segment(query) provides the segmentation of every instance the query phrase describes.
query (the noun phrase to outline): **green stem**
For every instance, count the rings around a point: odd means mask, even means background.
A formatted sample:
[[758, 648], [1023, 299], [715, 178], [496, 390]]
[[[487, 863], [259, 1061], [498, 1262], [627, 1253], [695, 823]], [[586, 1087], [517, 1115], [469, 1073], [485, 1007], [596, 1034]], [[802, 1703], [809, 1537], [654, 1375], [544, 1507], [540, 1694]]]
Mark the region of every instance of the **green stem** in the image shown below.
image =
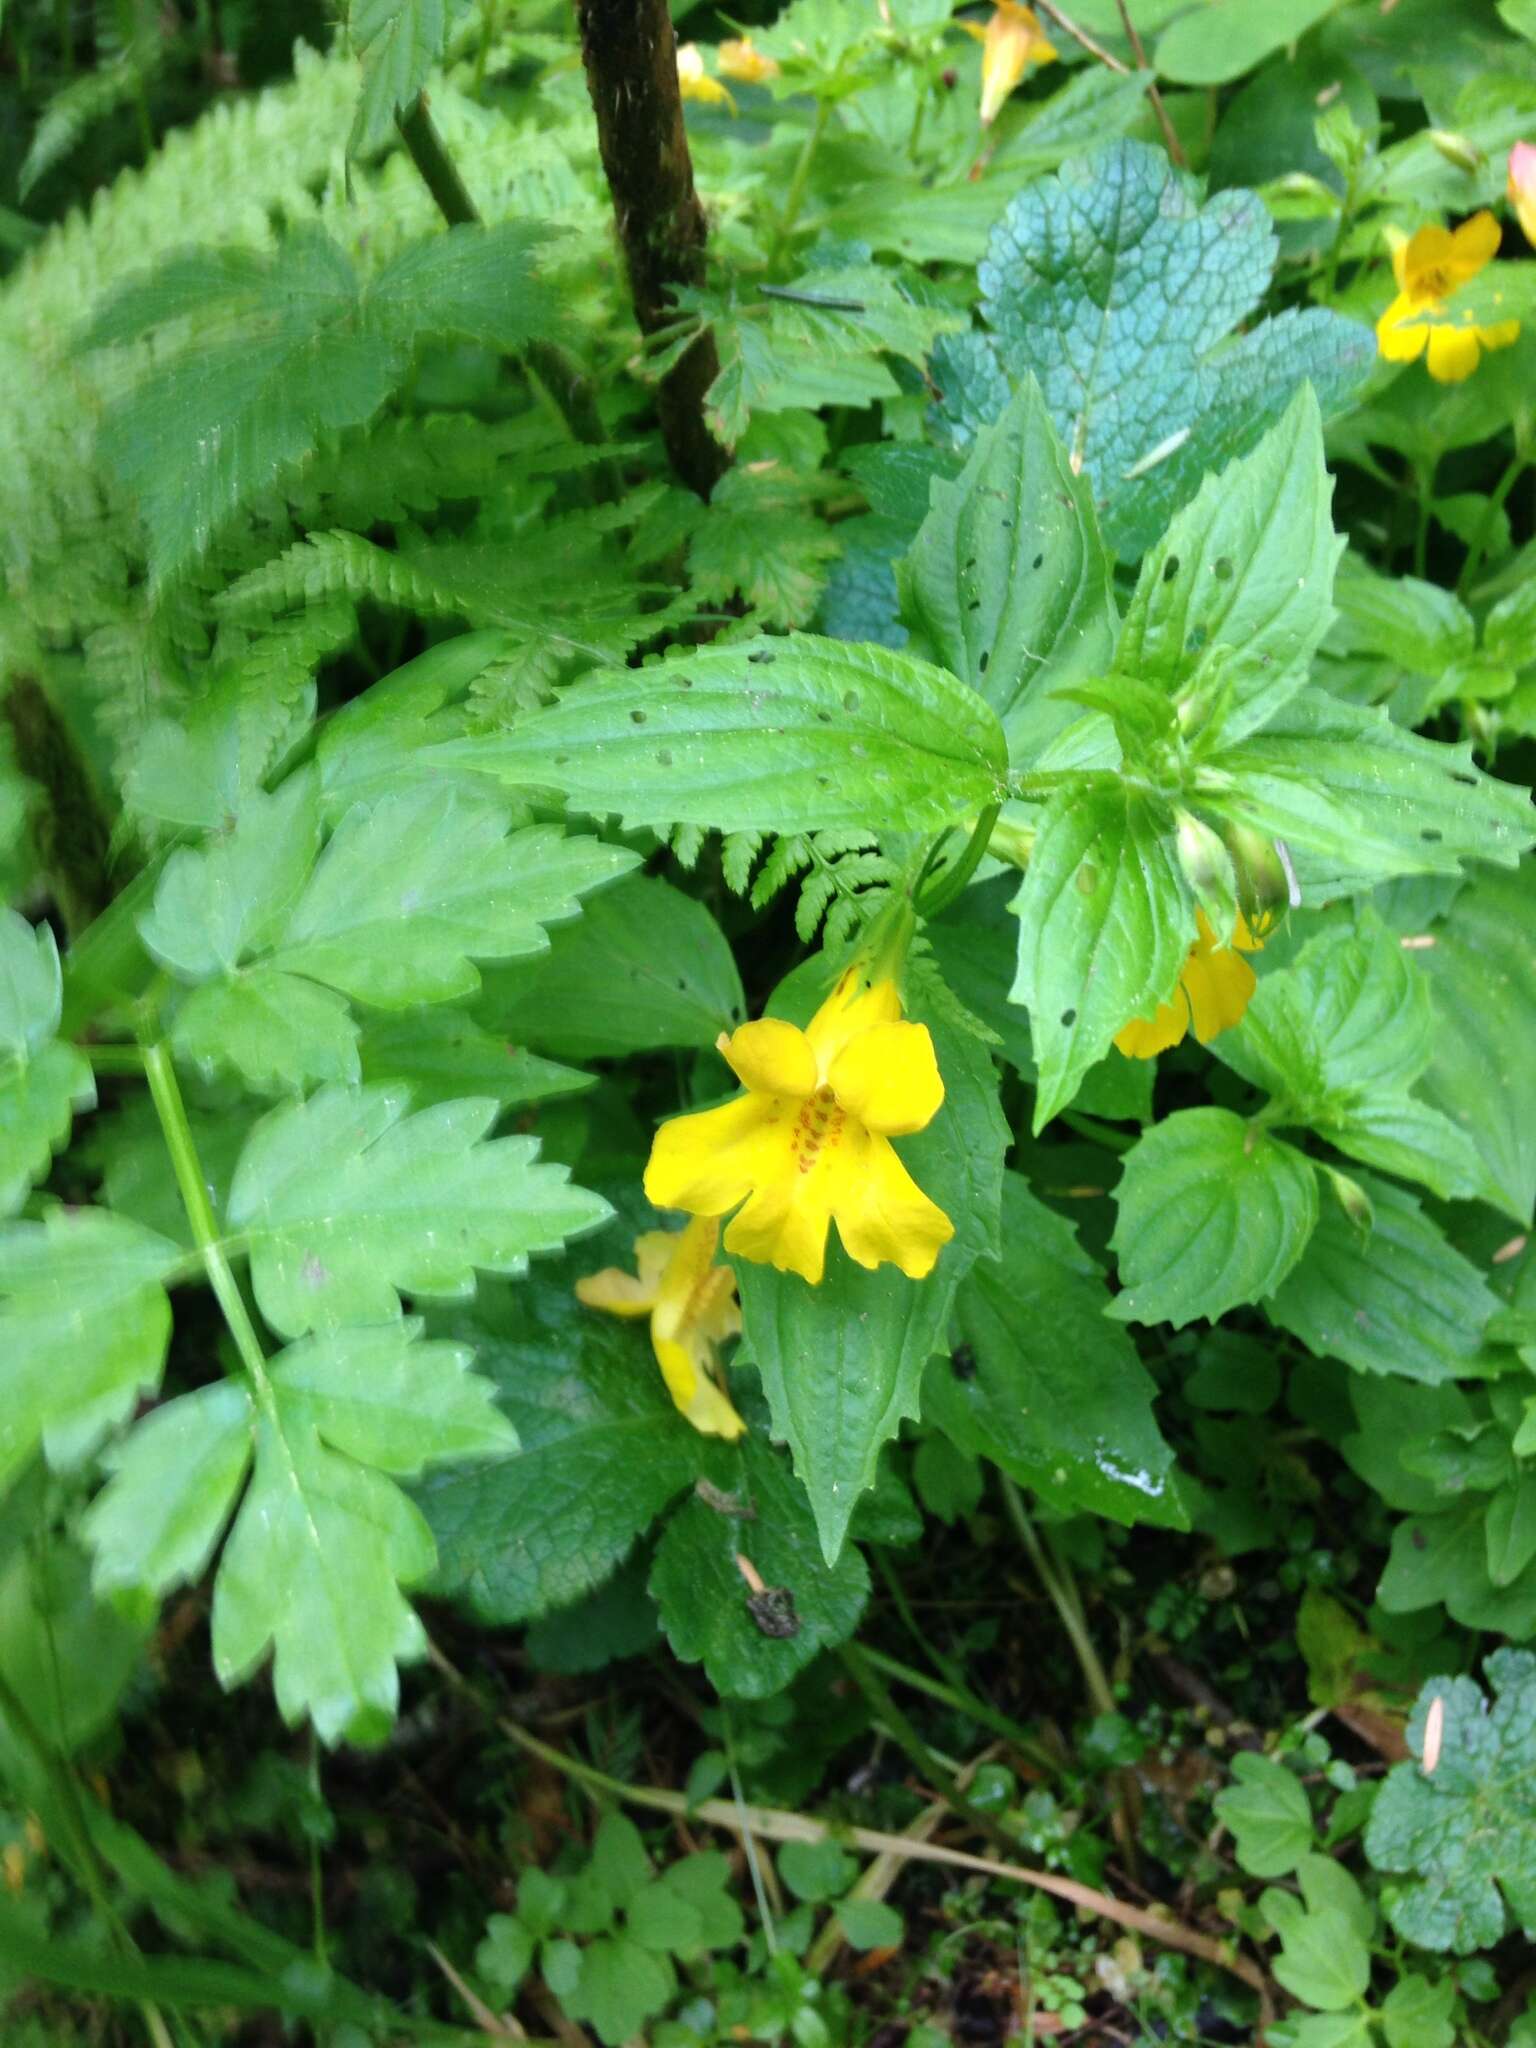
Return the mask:
[[982, 811], [975, 824], [969, 841], [958, 859], [940, 875], [917, 906], [919, 915], [931, 920], [956, 899], [970, 882], [987, 850], [991, 835], [1000, 813], [1001, 804], [992, 804]]
[[[481, 215], [432, 118], [425, 92], [397, 117], [397, 127], [409, 156], [448, 226], [480, 225]], [[586, 375], [580, 364], [556, 343], [537, 339], [524, 343], [523, 354], [526, 367], [554, 405], [573, 438], [584, 445], [601, 446], [607, 437]], [[622, 496], [623, 478], [611, 456], [599, 466], [604, 487], [610, 497]]]
[[831, 108], [827, 100], [818, 101], [816, 115], [797, 160], [783, 211], [775, 229], [768, 260], [769, 270], [776, 269], [798, 221], [812, 164], [830, 118]]
[[143, 1047], [144, 1070], [198, 1253], [259, 1404], [270, 1416], [276, 1409], [264, 1351], [221, 1240], [172, 1061], [163, 1042], [154, 1042]]
[[1427, 552], [1431, 512], [1430, 501], [1433, 484], [1433, 468], [1427, 477], [1422, 469], [1415, 469], [1415, 481], [1417, 495], [1415, 529], [1413, 547], [1413, 574], [1423, 580], [1427, 572]]
[[1055, 1553], [1034, 1526], [1015, 1483], [1003, 1472], [998, 1472], [1007, 1515], [1061, 1621], [1079, 1663], [1095, 1712], [1106, 1715], [1118, 1711], [1113, 1690], [1087, 1628], [1086, 1618], [1070, 1567]]
[[880, 1725], [906, 1756], [922, 1781], [932, 1786], [944, 1802], [1011, 1853], [1017, 1848], [1017, 1841], [993, 1816], [972, 1804], [951, 1770], [941, 1762], [898, 1706], [864, 1650], [854, 1643], [845, 1643], [836, 1654], [865, 1697]]
[[87, 1044], [82, 1047], [94, 1071], [99, 1075], [109, 1075], [142, 1077], [144, 1070], [144, 1054], [141, 1046], [122, 1044]]
[[1059, 1767], [1059, 1759], [1025, 1729], [960, 1685], [952, 1685], [932, 1677], [869, 1645], [864, 1645], [861, 1653], [876, 1671], [913, 1690], [924, 1694], [1002, 1738], [1028, 1757], [1053, 1771]]
[[1456, 595], [1465, 601], [1480, 568], [1499, 514], [1519, 479], [1528, 466], [1529, 456], [1518, 447], [1494, 489], [1485, 502], [1479, 524], [1473, 535], [1456, 587]]

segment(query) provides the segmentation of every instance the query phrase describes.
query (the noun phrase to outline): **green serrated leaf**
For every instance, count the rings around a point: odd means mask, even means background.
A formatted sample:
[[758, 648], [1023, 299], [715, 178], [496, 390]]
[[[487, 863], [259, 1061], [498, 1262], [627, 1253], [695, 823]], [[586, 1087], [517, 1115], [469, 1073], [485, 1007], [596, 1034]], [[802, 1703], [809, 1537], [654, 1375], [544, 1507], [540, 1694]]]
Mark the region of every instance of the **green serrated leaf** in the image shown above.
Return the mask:
[[276, 1109], [254, 1127], [242, 1152], [228, 1202], [228, 1225], [247, 1246], [257, 1303], [271, 1326], [288, 1337], [345, 1323], [388, 1319], [400, 1313], [397, 1288], [434, 1298], [470, 1292], [475, 1270], [521, 1273], [531, 1251], [552, 1249], [597, 1225], [609, 1211], [602, 1199], [570, 1184], [564, 1167], [536, 1163], [537, 1141], [524, 1137], [483, 1141], [497, 1113], [496, 1102], [477, 1099], [443, 1103], [407, 1117], [404, 1093], [393, 1089], [331, 1087], [302, 1102]]
[[1110, 1299], [1101, 1270], [1082, 1250], [1069, 1223], [1038, 1201], [1018, 1174], [1005, 1174], [1000, 1257], [980, 1260], [960, 1286], [954, 1317], [964, 1367], [947, 1356], [931, 1360], [924, 1386], [923, 1415], [967, 1451], [989, 1458], [1060, 1513], [1093, 1512], [1127, 1524], [1142, 1522], [1185, 1528], [1188, 1520], [1173, 1479], [1174, 1457], [1151, 1415], [1155, 1388], [1127, 1335], [1105, 1318]]
[[1184, 16], [1169, 27], [1157, 42], [1155, 61], [1158, 74], [1183, 85], [1210, 86], [1230, 82], [1257, 68], [1271, 54], [1297, 42], [1305, 32], [1334, 9], [1335, 0], [1228, 0], [1208, 13]]
[[665, 2008], [676, 1987], [676, 1974], [669, 1960], [621, 1937], [601, 1936], [580, 1952], [580, 1972], [571, 1988], [559, 1995], [568, 2016], [589, 2023], [607, 2048], [619, 2048]]
[[1266, 723], [1306, 683], [1308, 667], [1332, 616], [1331, 586], [1343, 543], [1334, 537], [1329, 515], [1333, 484], [1324, 462], [1321, 420], [1313, 390], [1305, 386], [1253, 452], [1206, 480], [1143, 562], [1115, 653], [1115, 668], [1164, 689], [1178, 707], [1180, 731], [1191, 735], [1214, 728], [1229, 744]]
[[1102, 673], [1113, 643], [1115, 617], [1108, 560], [1100, 543], [1091, 492], [1067, 461], [1034, 378], [1027, 378], [1000, 418], [982, 431], [961, 476], [954, 483], [934, 479], [931, 508], [896, 575], [912, 649], [964, 680], [993, 706], [1003, 724], [1011, 759], [1027, 763], [1051, 737], [1078, 715], [1076, 705], [1051, 701], [1052, 693]]
[[0, 1347], [5, 1358], [4, 1400], [0, 1402], [0, 1489], [8, 1485], [39, 1448], [57, 1468], [77, 1464], [159, 1384], [171, 1328], [171, 1308], [162, 1283], [187, 1255], [169, 1240], [104, 1210], [58, 1208], [40, 1220], [0, 1225]]
[[295, 1093], [312, 1084], [359, 1080], [358, 1029], [345, 998], [312, 982], [261, 965], [191, 990], [176, 1008], [170, 1039], [177, 1055], [209, 1076], [232, 1068], [251, 1089], [262, 1094]]
[[662, 1385], [643, 1322], [621, 1321], [578, 1305], [573, 1290], [577, 1276], [630, 1258], [629, 1229], [617, 1224], [560, 1261], [542, 1262], [515, 1289], [482, 1282], [474, 1308], [437, 1316], [433, 1329], [474, 1346], [478, 1369], [494, 1382], [523, 1447], [513, 1460], [431, 1476], [416, 1491], [441, 1549], [438, 1586], [463, 1602], [484, 1623], [506, 1625], [567, 1606], [603, 1583], [667, 1504], [706, 1471], [706, 1442], [681, 1419]]
[[1187, 1323], [1199, 1317], [1213, 1321], [1231, 1307], [1269, 1297], [1301, 1257], [1318, 1219], [1316, 1170], [1302, 1154], [1226, 1109], [1210, 1107], [1177, 1112], [1149, 1130], [1126, 1156], [1123, 1176], [1116, 1193], [1117, 1221], [1112, 1243], [1119, 1256], [1122, 1290], [1108, 1312], [1122, 1321]]
[[1139, 794], [1118, 789], [1059, 792], [1043, 814], [1026, 874], [1013, 907], [1019, 919], [1019, 964], [1010, 999], [1028, 1006], [1039, 1076], [1033, 1127], [1037, 1133], [1074, 1095], [1083, 1076], [1108, 1052], [1115, 1034], [1132, 1016], [1151, 1015], [1172, 989], [1191, 945], [1195, 919], [1171, 844], [1171, 821], [1161, 806]]
[[1425, 1098], [1468, 1135], [1484, 1162], [1488, 1179], [1485, 1196], [1521, 1224], [1529, 1222], [1536, 1199], [1536, 1065], [1521, 1051], [1536, 1040], [1536, 867], [1528, 864], [1517, 875], [1481, 875], [1457, 897], [1449, 916], [1434, 929], [1434, 944], [1415, 953], [1431, 984], [1435, 1017], [1432, 1057], [1420, 1089]]
[[303, 772], [290, 778], [274, 796], [253, 790], [243, 811], [225, 833], [211, 837], [202, 849], [180, 848], [171, 855], [159, 877], [151, 907], [137, 919], [140, 936], [152, 955], [186, 982], [233, 974], [246, 959], [269, 948], [307, 881], [319, 844], [318, 784], [312, 772]]
[[158, 1406], [102, 1458], [112, 1478], [87, 1511], [81, 1529], [94, 1554], [96, 1584], [104, 1591], [144, 1586], [158, 1593], [199, 1577], [210, 1560], [245, 1479], [251, 1459], [254, 1413], [246, 1386], [226, 1379]]
[[1476, 1268], [1453, 1248], [1411, 1194], [1364, 1174], [1360, 1178], [1375, 1215], [1371, 1230], [1362, 1234], [1336, 1200], [1324, 1200], [1316, 1228], [1297, 1264], [1264, 1306], [1271, 1320], [1304, 1343], [1314, 1356], [1340, 1358], [1356, 1370], [1439, 1385], [1486, 1370], [1483, 1328], [1499, 1304]]
[[555, 787], [588, 812], [619, 812], [628, 820], [781, 831], [890, 826], [910, 830], [942, 828], [996, 800], [1006, 766], [1006, 744], [993, 711], [953, 678], [927, 663], [891, 650], [797, 634], [687, 650], [646, 669], [592, 675], [509, 734], [475, 743], [474, 761], [512, 785]]
[[1238, 1027], [1222, 1036], [1217, 1052], [1224, 1062], [1275, 1097], [1281, 1121], [1306, 1123], [1353, 1159], [1423, 1183], [1444, 1198], [1481, 1193], [1486, 1173], [1471, 1140], [1455, 1123], [1408, 1093], [1431, 1058], [1435, 1029], [1428, 983], [1419, 962], [1373, 914], [1366, 912], [1352, 929], [1340, 926], [1309, 941], [1290, 968], [1263, 977]]
[[349, 40], [362, 63], [362, 92], [348, 147], [352, 153], [367, 153], [380, 147], [392, 135], [395, 115], [409, 107], [425, 85], [431, 70], [442, 58], [448, 18], [447, 0], [352, 0], [346, 21]]
[[1344, 1912], [1332, 1907], [1304, 1912], [1293, 1895], [1266, 1892], [1261, 1905], [1281, 1936], [1281, 1951], [1273, 1966], [1275, 1977], [1291, 1995], [1322, 2011], [1339, 2012], [1358, 2005], [1370, 1985], [1371, 1951]]
[[506, 1038], [485, 1031], [463, 1012], [444, 1005], [401, 1015], [380, 1015], [368, 1019], [359, 1046], [362, 1080], [372, 1084], [400, 1083], [408, 1089], [414, 1108], [470, 1096], [493, 1097], [503, 1108], [531, 1104], [591, 1088], [594, 1076], [540, 1057]]
[[473, 961], [539, 953], [547, 947], [544, 925], [577, 915], [579, 897], [637, 865], [634, 853], [590, 838], [567, 837], [555, 826], [536, 826], [508, 835], [502, 808], [468, 801], [458, 791], [423, 788], [355, 807], [342, 818], [282, 930], [271, 964], [280, 972], [304, 975], [378, 1008], [395, 1009], [471, 995], [480, 985]]
[[1254, 193], [1228, 189], [1203, 205], [1159, 148], [1123, 140], [1075, 158], [1016, 196], [994, 230], [979, 276], [992, 345], [954, 351], [941, 339], [934, 356], [946, 412], [965, 429], [996, 414], [1009, 382], [1036, 375], [1058, 432], [1092, 486], [1107, 542], [1123, 561], [1137, 561], [1156, 540], [1174, 511], [1221, 462], [1250, 449], [1309, 379], [1329, 413], [1356, 391], [1376, 358], [1370, 330], [1324, 309], [1291, 310], [1232, 335], [1263, 299], [1273, 267], [1276, 246], [1264, 205]]
[[1232, 1762], [1233, 1785], [1217, 1794], [1214, 1807], [1220, 1819], [1232, 1830], [1240, 1863], [1251, 1875], [1265, 1877], [1282, 1876], [1293, 1870], [1313, 1846], [1313, 1824], [1307, 1795], [1292, 1772], [1274, 1760], [1251, 1753], [1241, 1753]]
[[[695, 1494], [670, 1521], [659, 1543], [648, 1585], [673, 1652], [685, 1662], [700, 1662], [716, 1691], [726, 1697], [763, 1698], [778, 1692], [822, 1650], [849, 1638], [869, 1597], [869, 1573], [857, 1548], [843, 1546], [834, 1565], [824, 1562], [810, 1505], [784, 1459], [750, 1436], [741, 1446], [740, 1482], [734, 1491], [751, 1499], [755, 1518], [747, 1524]], [[738, 1554], [747, 1556], [768, 1592], [754, 1593], [737, 1562]]]
[[1354, 706], [1309, 688], [1290, 700], [1265, 730], [1252, 734], [1196, 772], [1195, 792], [1208, 809], [1286, 841], [1296, 857], [1306, 900], [1316, 902], [1407, 874], [1458, 873], [1465, 861], [1479, 859], [1513, 867], [1533, 840], [1528, 793], [1484, 775], [1475, 766], [1470, 745], [1450, 746], [1420, 737], [1390, 722], [1384, 710]]

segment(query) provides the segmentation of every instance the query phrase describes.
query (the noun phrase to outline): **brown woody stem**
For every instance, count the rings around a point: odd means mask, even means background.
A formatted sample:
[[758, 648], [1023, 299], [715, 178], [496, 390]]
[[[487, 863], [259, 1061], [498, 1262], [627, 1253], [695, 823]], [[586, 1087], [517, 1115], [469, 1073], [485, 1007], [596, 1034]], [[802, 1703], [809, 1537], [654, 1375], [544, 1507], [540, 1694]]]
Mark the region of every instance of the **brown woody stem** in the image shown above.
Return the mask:
[[[675, 289], [704, 283], [707, 225], [695, 187], [678, 83], [675, 38], [666, 0], [576, 0], [587, 81], [596, 117], [599, 145], [638, 324], [644, 336], [676, 322]], [[701, 333], [662, 379], [658, 394], [659, 423], [673, 467], [685, 483], [706, 498], [729, 464], [729, 454], [708, 430], [704, 398], [720, 369], [713, 334]]]

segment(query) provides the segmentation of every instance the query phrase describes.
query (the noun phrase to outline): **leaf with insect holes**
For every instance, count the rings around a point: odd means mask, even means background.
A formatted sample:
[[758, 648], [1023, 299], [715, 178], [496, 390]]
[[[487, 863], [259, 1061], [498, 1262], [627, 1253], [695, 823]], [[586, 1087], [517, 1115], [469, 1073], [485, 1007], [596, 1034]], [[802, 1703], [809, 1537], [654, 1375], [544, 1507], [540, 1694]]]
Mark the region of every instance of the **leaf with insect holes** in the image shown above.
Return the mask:
[[793, 831], [885, 825], [905, 830], [941, 829], [998, 799], [1007, 763], [1004, 736], [993, 711], [952, 676], [928, 663], [885, 648], [794, 634], [684, 650], [642, 670], [594, 673], [512, 731], [473, 743], [475, 762], [512, 785], [557, 788], [577, 807], [642, 823], [690, 823], [727, 830]]
[[1081, 1079], [1109, 1050], [1115, 1034], [1131, 1017], [1151, 1015], [1172, 989], [1194, 938], [1194, 914], [1174, 855], [1169, 818], [1161, 805], [1135, 791], [1065, 789], [1053, 798], [1041, 819], [1031, 859], [1013, 907], [1019, 919], [1018, 966], [1010, 1000], [1027, 1005], [1039, 1076], [1033, 1123], [1037, 1133], [1076, 1093]]
[[429, 1297], [461, 1296], [472, 1289], [476, 1270], [520, 1274], [530, 1252], [550, 1249], [597, 1226], [609, 1212], [604, 1200], [570, 1183], [564, 1166], [536, 1163], [537, 1141], [531, 1137], [484, 1138], [499, 1111], [496, 1102], [475, 1098], [446, 1102], [407, 1116], [404, 1093], [390, 1088], [329, 1087], [303, 1102], [277, 1108], [254, 1126], [241, 1154], [228, 1201], [227, 1223], [247, 1248], [257, 1303], [268, 1322], [285, 1336], [399, 1315], [398, 1289]]
[[1050, 738], [1080, 715], [1080, 707], [1052, 694], [1102, 673], [1113, 644], [1115, 618], [1108, 558], [1101, 545], [1090, 493], [1083, 479], [1073, 473], [1033, 378], [1026, 379], [1001, 417], [980, 434], [964, 471], [954, 483], [935, 478], [927, 517], [896, 574], [911, 647], [969, 683], [999, 713], [1013, 759], [1029, 763]]
[[170, 1240], [105, 1210], [55, 1208], [40, 1221], [17, 1221], [0, 1226], [0, 1343], [4, 1398], [0, 1402], [0, 1490], [6, 1488], [39, 1449], [59, 1469], [77, 1464], [159, 1384], [171, 1330], [171, 1307], [163, 1283], [188, 1255]]

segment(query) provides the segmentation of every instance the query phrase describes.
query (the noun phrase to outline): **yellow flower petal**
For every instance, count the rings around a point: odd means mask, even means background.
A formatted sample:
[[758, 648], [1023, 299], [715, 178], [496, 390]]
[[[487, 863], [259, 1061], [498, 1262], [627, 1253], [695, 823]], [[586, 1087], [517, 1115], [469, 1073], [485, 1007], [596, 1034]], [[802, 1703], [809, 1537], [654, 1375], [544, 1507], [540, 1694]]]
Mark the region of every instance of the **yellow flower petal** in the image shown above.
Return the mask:
[[682, 1209], [694, 1214], [719, 1217], [745, 1198], [757, 1182], [777, 1171], [787, 1152], [787, 1139], [797, 1105], [776, 1097], [747, 1094], [718, 1108], [670, 1120], [657, 1131], [643, 1181], [647, 1198], [657, 1207]]
[[1387, 361], [1410, 363], [1423, 353], [1428, 339], [1429, 328], [1419, 315], [1420, 310], [1407, 292], [1397, 297], [1379, 319], [1376, 328], [1379, 351]]
[[677, 52], [677, 71], [680, 95], [683, 99], [708, 104], [726, 104], [735, 110], [735, 103], [727, 88], [707, 73], [702, 53], [695, 43], [679, 45]]
[[1515, 209], [1523, 232], [1528, 242], [1536, 248], [1536, 146], [1521, 140], [1512, 147], [1508, 167], [1508, 196]]
[[1463, 282], [1480, 272], [1498, 252], [1502, 236], [1500, 224], [1490, 210], [1483, 209], [1458, 227], [1450, 237], [1453, 268], [1465, 274], [1457, 281]]
[[722, 1388], [702, 1369], [686, 1347], [677, 1341], [653, 1337], [653, 1349], [675, 1406], [698, 1432], [735, 1442], [747, 1427]]
[[1450, 383], [1465, 381], [1477, 367], [1481, 352], [1476, 330], [1436, 326], [1429, 331], [1427, 350], [1427, 365], [1430, 375], [1439, 382]]
[[1189, 1028], [1190, 1015], [1188, 1002], [1181, 987], [1175, 990], [1173, 998], [1159, 1006], [1151, 1019], [1132, 1019], [1115, 1034], [1114, 1045], [1128, 1058], [1149, 1059], [1179, 1043]]
[[855, 967], [846, 971], [808, 1024], [805, 1034], [815, 1054], [821, 1076], [825, 1078], [839, 1053], [852, 1038], [877, 1024], [894, 1021], [901, 1016], [900, 996], [893, 982], [885, 980], [866, 986]]
[[1518, 337], [1520, 329], [1519, 320], [1509, 320], [1489, 326], [1479, 326], [1474, 330], [1480, 345], [1484, 351], [1498, 350], [1512, 345]]
[[1442, 226], [1431, 224], [1417, 230], [1408, 241], [1404, 256], [1406, 290], [1421, 300], [1443, 296], [1446, 286], [1446, 275], [1455, 259], [1452, 234]]
[[1255, 973], [1241, 953], [1232, 948], [1197, 946], [1181, 973], [1181, 986], [1188, 1000], [1192, 1028], [1202, 1045], [1240, 1021], [1257, 984]]
[[649, 1314], [655, 1303], [657, 1290], [640, 1279], [617, 1268], [608, 1268], [576, 1280], [574, 1291], [581, 1304], [621, 1317], [633, 1318]]
[[943, 1247], [955, 1235], [952, 1221], [914, 1182], [886, 1137], [850, 1122], [847, 1145], [830, 1170], [834, 1216], [844, 1248], [857, 1263], [873, 1271], [883, 1262], [893, 1263], [912, 1280], [924, 1279], [931, 1271]]
[[1044, 34], [1034, 13], [1014, 0], [998, 0], [983, 35], [982, 86], [980, 118], [983, 125], [990, 125], [1032, 65], [1053, 61], [1057, 53]]
[[807, 1098], [815, 1092], [819, 1082], [816, 1055], [806, 1034], [789, 1022], [766, 1018], [743, 1025], [728, 1037], [722, 1034], [716, 1046], [744, 1086], [756, 1092]]
[[779, 1271], [796, 1273], [811, 1285], [819, 1285], [823, 1277], [826, 1238], [831, 1212], [826, 1172], [811, 1170], [800, 1179], [783, 1176], [766, 1179], [726, 1228], [724, 1241], [727, 1251], [756, 1263], [772, 1265]]
[[924, 1025], [899, 1020], [878, 1024], [849, 1041], [832, 1063], [827, 1077], [839, 1104], [871, 1131], [894, 1136], [922, 1131], [942, 1107], [944, 1092], [930, 1033]]

